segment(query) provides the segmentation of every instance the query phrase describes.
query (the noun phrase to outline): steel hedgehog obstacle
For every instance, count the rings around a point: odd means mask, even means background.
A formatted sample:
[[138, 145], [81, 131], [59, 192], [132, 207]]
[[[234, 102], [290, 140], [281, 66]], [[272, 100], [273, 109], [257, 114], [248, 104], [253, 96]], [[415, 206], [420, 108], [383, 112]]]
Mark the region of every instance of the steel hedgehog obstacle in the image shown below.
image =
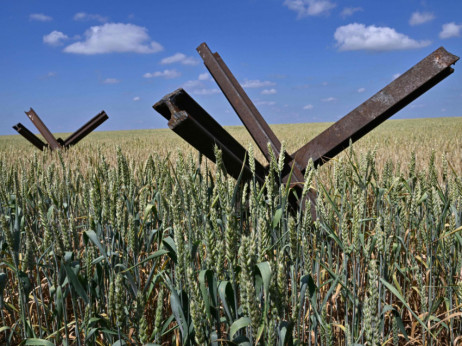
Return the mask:
[[25, 113], [45, 139], [48, 144], [46, 144], [36, 136], [23, 125], [19, 123], [13, 127], [15, 130], [37, 148], [42, 151], [47, 147], [53, 150], [64, 148], [74, 145], [108, 119], [108, 117], [104, 110], [99, 113], [74, 133], [64, 140], [60, 138], [56, 139], [34, 110], [31, 107], [30, 110]]
[[[363, 103], [292, 154], [285, 152], [285, 163], [283, 173], [283, 183], [290, 182], [297, 194], [301, 192], [304, 174], [310, 158], [316, 166], [320, 166], [334, 157], [347, 147], [350, 142], [355, 142], [454, 72], [451, 66], [457, 62], [460, 58], [440, 47]], [[223, 163], [229, 175], [237, 179], [243, 167], [243, 176], [247, 178], [251, 175], [246, 150], [183, 89], [178, 89], [164, 97], [152, 107], [167, 119], [169, 128], [175, 132], [211, 160], [215, 162], [214, 149], [215, 144], [222, 152]], [[268, 162], [271, 160], [268, 143], [276, 156], [280, 155], [281, 143], [231, 72], [218, 53], [212, 53], [206, 43], [202, 43], [197, 50], [208, 70], [235, 111], [254, 140]], [[269, 168], [256, 160], [256, 179], [260, 182], [264, 182], [264, 177]], [[308, 194], [309, 198], [314, 202], [314, 194]]]

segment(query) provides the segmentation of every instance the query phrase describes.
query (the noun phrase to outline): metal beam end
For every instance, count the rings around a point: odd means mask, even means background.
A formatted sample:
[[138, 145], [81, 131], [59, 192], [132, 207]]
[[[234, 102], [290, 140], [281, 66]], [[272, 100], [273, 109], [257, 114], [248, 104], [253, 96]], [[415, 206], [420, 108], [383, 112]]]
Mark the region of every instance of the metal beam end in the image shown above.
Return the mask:
[[442, 46], [436, 50], [433, 54], [434, 54], [435, 63], [439, 64], [441, 66], [450, 66], [456, 63], [456, 62], [461, 58], [449, 52]]
[[202, 42], [196, 49], [198, 52], [203, 49], [207, 49], [208, 48], [208, 44], [207, 46], [206, 42]]

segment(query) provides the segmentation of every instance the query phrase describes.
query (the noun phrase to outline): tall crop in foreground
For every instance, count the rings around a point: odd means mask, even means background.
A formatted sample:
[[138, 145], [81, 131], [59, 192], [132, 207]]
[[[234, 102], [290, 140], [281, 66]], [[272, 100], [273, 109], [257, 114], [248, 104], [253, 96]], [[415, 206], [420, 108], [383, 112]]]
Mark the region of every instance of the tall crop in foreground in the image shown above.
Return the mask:
[[407, 167], [386, 162], [380, 172], [377, 168], [374, 151], [357, 157], [354, 151], [318, 172], [310, 164], [305, 175], [304, 194], [311, 188], [317, 191], [316, 222], [312, 219], [309, 202], [297, 211], [289, 209], [288, 200], [291, 190], [280, 184], [283, 157], [274, 158], [263, 187], [254, 181], [239, 183], [228, 177], [217, 152], [217, 168], [211, 171], [203, 161], [178, 153], [175, 160], [159, 155], [150, 156], [144, 163], [134, 162], [119, 149], [96, 153], [75, 162], [77, 151], [46, 153], [14, 161], [0, 157], [0, 303], [1, 311], [0, 344], [14, 344], [24, 340], [31, 344], [145, 344], [219, 344], [231, 341], [236, 344], [304, 344], [308, 345], [357, 344], [453, 344], [461, 340], [462, 330], [462, 237], [462, 179], [443, 156], [441, 168], [435, 165], [435, 153], [430, 157], [426, 170], [416, 171], [415, 155]]

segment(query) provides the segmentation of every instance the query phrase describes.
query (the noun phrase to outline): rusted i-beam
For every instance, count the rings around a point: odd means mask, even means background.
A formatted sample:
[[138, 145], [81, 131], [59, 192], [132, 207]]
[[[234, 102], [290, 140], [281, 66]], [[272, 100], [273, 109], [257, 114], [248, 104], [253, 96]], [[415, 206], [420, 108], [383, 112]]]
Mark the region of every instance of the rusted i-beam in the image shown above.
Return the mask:
[[102, 111], [94, 117], [79, 129], [70, 136], [64, 141], [64, 146], [67, 147], [73, 145], [74, 145], [86, 136], [100, 125], [109, 118], [105, 112], [106, 111]]
[[[32, 108], [30, 109], [26, 114], [46, 140], [50, 149], [53, 150], [62, 148], [66, 148], [77, 143], [101, 124], [109, 118], [103, 110], [65, 140], [65, 141], [60, 138], [55, 138], [40, 118]], [[20, 123], [13, 127], [13, 128], [31, 142], [35, 146], [42, 151], [46, 145], [26, 128]]]
[[[223, 163], [228, 173], [236, 179], [239, 177], [241, 170], [244, 167], [243, 175], [244, 179], [249, 179], [252, 175], [248, 161], [248, 152], [196, 102], [183, 89], [179, 89], [174, 92], [167, 95], [154, 105], [153, 108], [168, 120], [168, 126], [185, 140], [192, 145], [204, 155], [214, 162], [216, 161], [214, 150], [215, 144], [222, 152]], [[262, 185], [266, 173], [265, 168], [255, 159], [256, 178]]]
[[278, 155], [281, 144], [279, 140], [258, 111], [219, 55], [216, 53], [212, 53], [206, 43], [203, 43], [197, 47], [197, 50], [203, 60], [205, 65], [230, 103], [233, 108], [250, 133], [252, 137], [268, 161], [272, 159], [268, 151], [267, 145], [269, 142]]
[[44, 143], [36, 136], [23, 125], [20, 123], [16, 124], [18, 125], [13, 126], [14, 129], [32, 144], [40, 150], [43, 150], [48, 146]]
[[[197, 50], [203, 60], [205, 65], [215, 80], [237, 114], [247, 129], [268, 162], [272, 159], [268, 149], [268, 142], [277, 158], [279, 156], [281, 148], [281, 143], [257, 109], [222, 59], [218, 53], [212, 53], [206, 43], [203, 43], [197, 47]], [[292, 171], [292, 182], [303, 182], [303, 176], [298, 166], [295, 166]], [[291, 165], [289, 164], [292, 160], [288, 153], [285, 153], [286, 162], [285, 173], [291, 172]]]
[[59, 143], [52, 134], [32, 108], [30, 108], [30, 110], [24, 113], [26, 113], [26, 114], [39, 131], [48, 143], [51, 149], [53, 150], [61, 148], [61, 146]]
[[309, 158], [313, 159], [314, 163], [318, 166], [326, 162], [347, 147], [350, 140], [354, 142], [369, 132], [397, 112], [454, 72], [451, 66], [460, 58], [440, 47], [406, 72], [323, 132], [294, 153], [295, 162], [300, 165], [300, 169], [304, 170]]

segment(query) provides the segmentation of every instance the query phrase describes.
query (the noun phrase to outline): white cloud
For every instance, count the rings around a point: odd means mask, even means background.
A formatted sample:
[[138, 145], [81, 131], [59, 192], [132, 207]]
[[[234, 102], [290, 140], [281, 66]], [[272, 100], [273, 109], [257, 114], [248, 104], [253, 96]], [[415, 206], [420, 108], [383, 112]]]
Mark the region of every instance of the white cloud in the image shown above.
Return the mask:
[[305, 110], [310, 110], [314, 108], [315, 107], [311, 104], [307, 104], [309, 105], [306, 105], [302, 108]]
[[172, 56], [165, 58], [161, 60], [161, 64], [167, 64], [180, 63], [184, 65], [196, 65], [200, 62], [198, 60], [192, 57], [189, 57], [182, 53], [177, 53]]
[[204, 81], [207, 80], [211, 80], [211, 77], [209, 73], [203, 73], [198, 76], [198, 80]]
[[333, 102], [337, 100], [336, 98], [332, 97], [327, 97], [329, 98], [325, 98], [320, 101], [324, 102]]
[[197, 80], [189, 80], [185, 82], [182, 84], [182, 88], [187, 89], [189, 93], [196, 95], [212, 95], [220, 93], [220, 90], [216, 88], [210, 88], [206, 86], [207, 82], [211, 80], [211, 78], [209, 74], [208, 73], [204, 73], [199, 75]]
[[251, 80], [246, 80], [242, 83], [242, 87], [245, 88], [259, 88], [272, 86], [276, 85], [276, 83], [269, 81]]
[[173, 79], [181, 76], [181, 73], [176, 70], [172, 70], [167, 69], [163, 71], [158, 71], [151, 73], [146, 73], [142, 76], [145, 78], [156, 78], [161, 77], [167, 79]]
[[343, 26], [337, 28], [334, 37], [337, 41], [337, 45], [341, 51], [356, 50], [384, 51], [397, 50], [412, 49], [424, 47], [429, 45], [431, 41], [416, 41], [403, 34], [396, 32], [395, 29], [387, 27], [379, 27], [372, 25], [367, 27], [363, 24], [354, 23]]
[[73, 18], [76, 21], [92, 21], [90, 20], [98, 21], [103, 23], [108, 21], [108, 18], [97, 14], [90, 14], [83, 12], [79, 12], [75, 14]]
[[435, 18], [434, 14], [429, 12], [419, 12], [417, 11], [412, 14], [410, 19], [409, 20], [409, 24], [412, 26], [423, 24], [432, 20]]
[[198, 79], [194, 80], [189, 80], [183, 83], [182, 86], [185, 90], [186, 88], [190, 94], [199, 95], [212, 95], [217, 94], [221, 92], [218, 88], [213, 88], [209, 87], [211, 79], [210, 75], [207, 73], [203, 73], [198, 76]]
[[262, 90], [261, 94], [264, 95], [272, 95], [277, 93], [277, 90], [273, 88], [269, 89], [266, 89]]
[[93, 54], [120, 53], [131, 52], [144, 54], [160, 52], [163, 48], [158, 42], [151, 41], [146, 28], [131, 24], [115, 23], [107, 23], [100, 26], [93, 26], [85, 32], [85, 40], [71, 44], [64, 49], [65, 52], [70, 53], [91, 55]]
[[58, 73], [51, 71], [46, 74], [39, 77], [39, 79], [44, 80], [56, 77]]
[[120, 83], [120, 80], [119, 80], [115, 78], [106, 78], [103, 82], [103, 84], [116, 84]]
[[39, 21], [44, 22], [51, 21], [54, 19], [50, 16], [48, 16], [44, 14], [40, 13], [34, 13], [36, 14], [31, 14], [29, 15], [29, 19], [35, 21]]
[[134, 100], [136, 102], [141, 100], [142, 99], [138, 96], [137, 96], [133, 98], [133, 102]]
[[366, 89], [362, 87], [358, 89], [357, 92], [359, 93], [363, 93]]
[[182, 87], [185, 88], [189, 88], [202, 87], [205, 85], [199, 80], [190, 80], [183, 83]]
[[220, 90], [216, 88], [203, 88], [199, 89], [196, 89], [191, 91], [192, 94], [199, 95], [211, 95], [215, 94], [220, 93]]
[[394, 80], [401, 76], [401, 74], [399, 73], [397, 73], [392, 76], [393, 80]]
[[60, 45], [64, 42], [63, 41], [68, 39], [68, 36], [61, 32], [54, 30], [56, 31], [52, 31], [50, 34], [46, 35], [43, 36], [43, 42], [49, 45], [56, 46]]
[[272, 101], [256, 101], [255, 104], [257, 106], [272, 106], [276, 104], [276, 102]]
[[327, 0], [285, 0], [283, 4], [289, 8], [289, 9], [294, 11], [298, 13], [297, 18], [301, 18], [309, 16], [314, 16], [328, 13], [332, 9], [337, 5]]
[[360, 7], [345, 7], [342, 11], [340, 15], [344, 18], [351, 16], [355, 13], [364, 10]]
[[462, 28], [462, 24], [459, 24], [459, 25], [454, 22], [449, 22], [451, 23], [447, 23], [442, 26], [442, 30], [439, 35], [440, 39], [445, 39], [453, 37], [459, 37], [461, 34]]

